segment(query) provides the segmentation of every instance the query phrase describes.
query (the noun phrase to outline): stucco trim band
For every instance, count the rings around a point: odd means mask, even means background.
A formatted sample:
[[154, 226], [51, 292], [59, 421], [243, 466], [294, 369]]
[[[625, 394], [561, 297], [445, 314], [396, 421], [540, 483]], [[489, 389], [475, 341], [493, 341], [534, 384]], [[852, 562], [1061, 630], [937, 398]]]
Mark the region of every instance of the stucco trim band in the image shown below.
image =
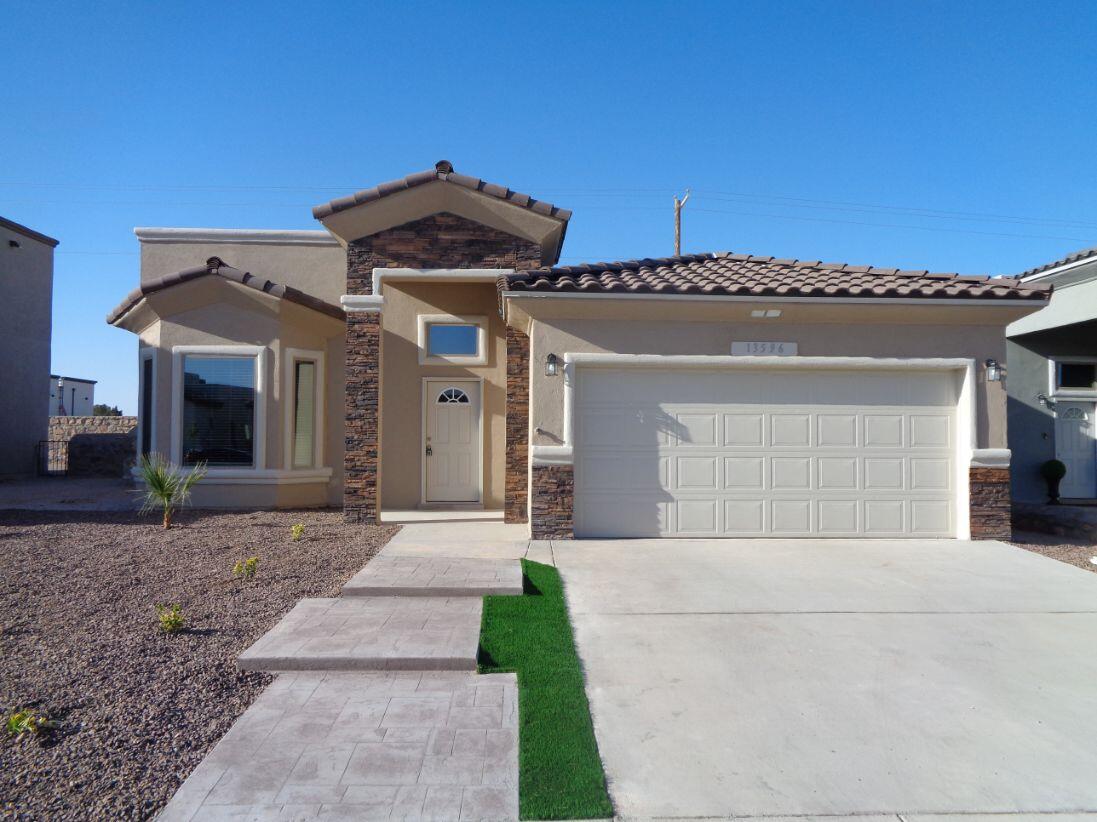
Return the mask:
[[374, 267], [372, 271], [373, 278], [372, 291], [374, 295], [382, 295], [383, 281], [428, 282], [438, 281], [451, 282], [497, 282], [498, 278], [514, 271], [514, 269], [474, 269], [446, 268], [430, 269]]
[[999, 468], [1009, 468], [1010, 465], [1011, 453], [1010, 449], [974, 449], [972, 455], [970, 467]]
[[533, 445], [532, 450], [532, 464], [536, 466], [561, 465], [572, 465], [574, 459], [573, 448], [569, 445]]
[[[332, 469], [328, 467], [317, 469], [293, 470], [269, 469], [254, 470], [225, 468], [216, 468], [208, 469], [206, 475], [199, 483], [204, 486], [215, 485], [282, 485], [321, 484], [330, 481]], [[140, 471], [136, 467], [130, 472], [134, 479], [140, 480]]]
[[366, 295], [342, 295], [339, 302], [347, 313], [378, 313], [382, 311], [384, 302], [382, 296]]
[[327, 231], [319, 230], [222, 229], [202, 228], [137, 227], [133, 231], [141, 243], [193, 243], [210, 244], [223, 243], [243, 245], [254, 244], [294, 245], [301, 246], [339, 246], [338, 240]]

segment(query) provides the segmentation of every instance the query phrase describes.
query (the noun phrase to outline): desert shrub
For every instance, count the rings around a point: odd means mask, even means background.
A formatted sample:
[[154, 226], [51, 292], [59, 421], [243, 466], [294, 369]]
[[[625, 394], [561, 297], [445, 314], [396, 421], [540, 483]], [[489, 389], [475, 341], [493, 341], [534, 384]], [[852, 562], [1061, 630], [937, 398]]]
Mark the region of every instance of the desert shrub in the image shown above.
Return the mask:
[[158, 617], [158, 621], [160, 630], [165, 633], [176, 633], [184, 629], [185, 625], [185, 620], [180, 606], [178, 603], [169, 605], [161, 605], [159, 604], [155, 606]]
[[253, 556], [244, 560], [236, 562], [233, 568], [233, 574], [234, 578], [247, 580], [253, 578], [256, 574], [259, 561], [259, 556]]
[[192, 487], [205, 476], [206, 468], [205, 463], [200, 463], [187, 472], [172, 464], [161, 455], [156, 453], [141, 457], [138, 464], [140, 476], [145, 486], [143, 493], [144, 501], [141, 511], [145, 513], [158, 508], [163, 510], [163, 529], [171, 528], [174, 510], [188, 501]]

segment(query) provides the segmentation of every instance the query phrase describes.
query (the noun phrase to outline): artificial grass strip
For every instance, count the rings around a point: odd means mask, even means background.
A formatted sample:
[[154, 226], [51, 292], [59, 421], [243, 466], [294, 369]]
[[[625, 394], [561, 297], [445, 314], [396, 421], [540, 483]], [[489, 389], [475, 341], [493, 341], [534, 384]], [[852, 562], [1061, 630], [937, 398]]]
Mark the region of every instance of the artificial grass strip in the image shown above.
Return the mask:
[[519, 695], [520, 814], [522, 819], [579, 819], [612, 817], [613, 813], [592, 724], [580, 664], [575, 648], [560, 576], [554, 567], [523, 560], [524, 596], [485, 596], [480, 640], [479, 667], [480, 673], [517, 672]]

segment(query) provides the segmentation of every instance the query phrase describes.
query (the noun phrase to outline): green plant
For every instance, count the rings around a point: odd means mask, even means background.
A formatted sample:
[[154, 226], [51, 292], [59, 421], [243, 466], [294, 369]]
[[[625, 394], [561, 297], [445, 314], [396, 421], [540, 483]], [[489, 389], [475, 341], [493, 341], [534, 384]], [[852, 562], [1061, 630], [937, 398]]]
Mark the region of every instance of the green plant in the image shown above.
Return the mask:
[[48, 719], [45, 715], [35, 713], [28, 709], [23, 709], [7, 716], [5, 720], [5, 728], [9, 736], [20, 738], [25, 735], [41, 736], [58, 727], [58, 723]]
[[236, 562], [233, 568], [233, 577], [239, 579], [250, 579], [254, 577], [257, 571], [259, 560], [259, 556], [253, 556], [244, 560]]
[[178, 467], [173, 465], [160, 454], [153, 453], [142, 457], [139, 462], [139, 472], [144, 485], [144, 503], [141, 509], [142, 514], [157, 508], [163, 509], [163, 529], [171, 528], [173, 514], [176, 508], [188, 501], [192, 487], [205, 476], [206, 470], [205, 462], [195, 466], [188, 472], [184, 472]]
[[304, 534], [305, 530], [304, 524], [299, 523], [291, 526], [291, 537], [292, 541], [299, 541]]
[[1043, 463], [1040, 470], [1043, 477], [1047, 480], [1053, 481], [1063, 479], [1067, 472], [1067, 468], [1065, 464], [1059, 460], [1055, 459], [1051, 459]]
[[185, 620], [180, 605], [176, 603], [167, 606], [158, 604], [155, 606], [158, 617], [159, 626], [161, 631], [165, 633], [176, 633], [184, 629], [185, 625]]

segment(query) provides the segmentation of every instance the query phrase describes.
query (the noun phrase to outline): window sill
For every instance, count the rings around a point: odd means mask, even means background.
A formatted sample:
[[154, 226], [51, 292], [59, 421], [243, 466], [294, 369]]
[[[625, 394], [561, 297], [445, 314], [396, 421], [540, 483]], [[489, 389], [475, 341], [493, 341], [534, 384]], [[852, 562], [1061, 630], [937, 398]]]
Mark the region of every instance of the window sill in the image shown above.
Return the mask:
[[[283, 485], [328, 483], [332, 475], [332, 467], [289, 470], [275, 469], [223, 468], [210, 468], [198, 485]], [[135, 468], [132, 473], [135, 479], [140, 480], [140, 472]]]

